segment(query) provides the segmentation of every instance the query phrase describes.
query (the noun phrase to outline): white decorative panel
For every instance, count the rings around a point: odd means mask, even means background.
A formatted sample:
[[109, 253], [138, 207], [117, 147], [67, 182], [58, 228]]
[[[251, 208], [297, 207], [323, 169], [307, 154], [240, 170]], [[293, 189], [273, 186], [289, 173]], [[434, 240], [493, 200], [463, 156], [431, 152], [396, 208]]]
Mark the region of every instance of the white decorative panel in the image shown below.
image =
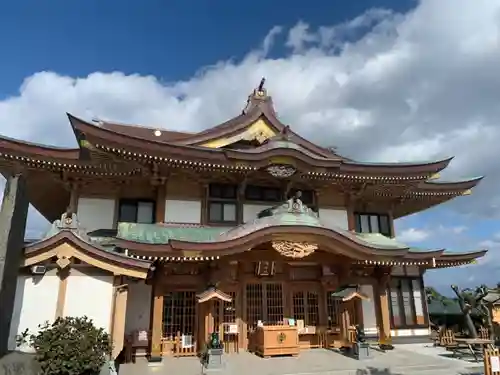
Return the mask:
[[391, 330], [391, 336], [396, 337], [404, 337], [421, 336], [425, 336], [430, 335], [430, 328], [420, 328], [416, 329], [399, 329]]
[[319, 208], [319, 217], [322, 224], [326, 227], [332, 229], [338, 228], [348, 230], [348, 218], [347, 211], [342, 209], [325, 209]]
[[202, 206], [201, 201], [197, 200], [168, 200], [167, 198], [166, 202], [165, 215], [164, 222], [177, 223], [201, 224], [201, 210]]
[[77, 214], [81, 227], [86, 229], [88, 232], [99, 229], [113, 229], [115, 226], [114, 217], [115, 219], [115, 209], [116, 199], [92, 198], [79, 197], [78, 201]]
[[256, 219], [258, 214], [263, 210], [273, 207], [273, 206], [268, 205], [248, 204], [244, 204], [243, 207], [243, 223], [250, 222]]
[[420, 279], [413, 279], [412, 282], [413, 293], [415, 309], [415, 313], [417, 317], [419, 316], [424, 317], [423, 307], [423, 303], [427, 303], [424, 300], [421, 286], [421, 282]]
[[377, 334], [377, 325], [375, 309], [374, 302], [374, 294], [372, 285], [361, 285], [360, 290], [361, 294], [363, 294], [368, 297], [368, 300], [362, 300], [363, 324], [366, 335], [373, 335]]
[[396, 276], [403, 276], [405, 275], [405, 271], [403, 266], [393, 266], [391, 271], [391, 275]]
[[130, 333], [136, 330], [149, 330], [150, 318], [151, 292], [151, 286], [146, 284], [142, 281], [135, 283], [129, 283], [128, 290], [126, 315], [125, 332]]
[[55, 275], [51, 276], [46, 275], [42, 276], [19, 276], [17, 282], [14, 310], [12, 317], [8, 344], [10, 350], [16, 349], [16, 336], [27, 329], [32, 333], [38, 332], [38, 325], [43, 324], [46, 320], [50, 323], [54, 322], [55, 316], [59, 286], [59, 278]]
[[113, 299], [113, 276], [97, 276], [78, 273], [79, 274], [69, 276], [67, 280], [67, 286], [65, 303], [64, 308], [64, 316], [80, 317], [85, 316], [93, 320], [94, 326], [105, 329], [108, 333], [110, 329], [111, 316]]
[[418, 266], [406, 266], [406, 272], [407, 276], [420, 276], [420, 270]]

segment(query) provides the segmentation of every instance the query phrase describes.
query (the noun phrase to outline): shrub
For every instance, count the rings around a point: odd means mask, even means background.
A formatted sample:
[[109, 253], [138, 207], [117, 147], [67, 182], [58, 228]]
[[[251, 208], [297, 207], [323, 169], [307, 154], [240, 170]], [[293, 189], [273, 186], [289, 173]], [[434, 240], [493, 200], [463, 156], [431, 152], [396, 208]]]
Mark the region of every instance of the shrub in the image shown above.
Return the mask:
[[40, 326], [38, 334], [29, 334], [27, 329], [18, 338], [18, 344], [28, 344], [34, 348], [36, 359], [39, 363], [44, 375], [94, 375], [99, 373], [112, 349], [111, 338], [102, 328], [96, 328], [91, 319], [84, 317], [66, 317], [57, 319], [53, 324], [46, 323]]

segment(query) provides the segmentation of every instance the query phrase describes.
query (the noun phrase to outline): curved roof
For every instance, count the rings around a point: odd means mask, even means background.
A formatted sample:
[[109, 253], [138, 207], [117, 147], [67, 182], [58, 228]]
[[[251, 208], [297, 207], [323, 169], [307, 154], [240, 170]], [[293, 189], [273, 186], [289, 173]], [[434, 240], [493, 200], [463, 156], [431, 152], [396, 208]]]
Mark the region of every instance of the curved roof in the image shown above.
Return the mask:
[[320, 250], [341, 255], [360, 261], [412, 261], [418, 264], [431, 266], [435, 260], [448, 262], [466, 262], [484, 255], [486, 251], [455, 254], [446, 253], [444, 249], [422, 251], [377, 233], [357, 233], [325, 225], [317, 215], [297, 199], [292, 199], [284, 204], [264, 211], [254, 221], [232, 228], [225, 228], [190, 226], [174, 226], [120, 223], [115, 245], [137, 255], [160, 257], [218, 257], [245, 252], [266, 243], [276, 241], [309, 242], [319, 246]]
[[336, 155], [332, 153], [327, 157], [312, 150], [303, 143], [298, 143], [290, 134], [277, 136], [253, 149], [234, 150], [221, 148], [210, 148], [197, 145], [181, 145], [177, 142], [169, 142], [159, 141], [152, 138], [148, 139], [121, 132], [115, 132], [105, 127], [87, 122], [68, 113], [70, 122], [82, 145], [87, 148], [86, 144], [102, 146], [107, 145], [106, 149], [124, 156], [132, 153], [139, 157], [146, 157], [151, 156], [160, 161], [164, 159], [170, 161], [174, 158], [183, 160], [189, 159], [201, 162], [235, 165], [249, 162], [254, 163], [256, 169], [266, 166], [274, 158], [288, 157], [293, 160], [304, 163], [308, 169], [312, 167], [331, 174], [354, 174], [410, 175], [424, 180], [447, 167], [452, 158], [430, 162], [416, 163], [366, 163], [354, 162]]
[[124, 275], [142, 278], [146, 278], [149, 270], [151, 266], [151, 262], [143, 260], [131, 258], [113, 251], [108, 250], [97, 244], [91, 243], [90, 239], [82, 230], [78, 228], [78, 221], [75, 214], [68, 218], [64, 213], [62, 218], [54, 223], [44, 239], [26, 244], [24, 248], [24, 261], [23, 266], [28, 266], [48, 260], [55, 256], [69, 258], [74, 257], [99, 268], [103, 269], [116, 273], [117, 271]]

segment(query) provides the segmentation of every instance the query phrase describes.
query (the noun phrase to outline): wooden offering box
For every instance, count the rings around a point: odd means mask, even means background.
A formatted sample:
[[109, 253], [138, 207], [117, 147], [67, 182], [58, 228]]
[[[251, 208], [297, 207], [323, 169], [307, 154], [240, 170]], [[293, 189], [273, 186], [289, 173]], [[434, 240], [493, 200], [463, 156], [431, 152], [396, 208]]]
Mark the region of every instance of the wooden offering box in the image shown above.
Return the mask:
[[295, 356], [299, 354], [299, 349], [297, 327], [293, 326], [286, 326], [269, 326], [257, 327], [255, 335], [255, 353], [263, 357], [283, 355], [290, 355]]

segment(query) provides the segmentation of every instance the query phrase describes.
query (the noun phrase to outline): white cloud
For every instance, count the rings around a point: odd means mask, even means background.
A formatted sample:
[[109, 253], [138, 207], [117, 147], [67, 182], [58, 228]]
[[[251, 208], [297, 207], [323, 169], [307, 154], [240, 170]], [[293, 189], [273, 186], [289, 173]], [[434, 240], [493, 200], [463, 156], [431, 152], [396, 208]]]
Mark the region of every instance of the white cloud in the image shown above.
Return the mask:
[[397, 236], [397, 240], [402, 242], [405, 243], [412, 243], [421, 242], [427, 239], [430, 235], [431, 234], [427, 231], [422, 229], [412, 228], [408, 228], [408, 229], [401, 231]]
[[500, 134], [500, 76], [497, 71], [500, 58], [500, 2], [496, 0], [422, 0], [414, 11], [407, 14], [395, 14], [389, 11], [373, 10], [340, 25], [330, 25], [314, 28], [303, 22], [288, 31], [286, 46], [290, 47], [290, 55], [274, 59], [267, 56], [282, 28], [273, 28], [258, 50], [252, 51], [241, 61], [222, 61], [203, 69], [188, 80], [164, 84], [156, 77], [97, 72], [81, 78], [63, 76], [52, 72], [39, 72], [27, 78], [16, 95], [0, 102], [0, 134], [37, 142], [75, 146], [75, 141], [64, 112], [70, 112], [89, 119], [94, 116], [119, 121], [191, 131], [207, 128], [239, 113], [243, 107], [247, 96], [263, 75], [281, 118], [304, 136], [323, 145], [335, 145], [341, 153], [362, 160], [383, 160], [390, 161], [434, 159], [456, 154], [448, 173], [448, 177], [487, 175], [476, 194], [448, 206], [468, 213], [482, 215], [498, 215], [500, 174], [494, 161], [500, 159], [500, 150], [497, 145]]

